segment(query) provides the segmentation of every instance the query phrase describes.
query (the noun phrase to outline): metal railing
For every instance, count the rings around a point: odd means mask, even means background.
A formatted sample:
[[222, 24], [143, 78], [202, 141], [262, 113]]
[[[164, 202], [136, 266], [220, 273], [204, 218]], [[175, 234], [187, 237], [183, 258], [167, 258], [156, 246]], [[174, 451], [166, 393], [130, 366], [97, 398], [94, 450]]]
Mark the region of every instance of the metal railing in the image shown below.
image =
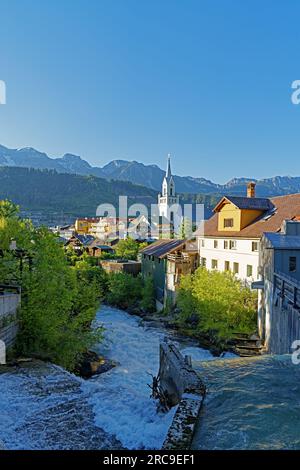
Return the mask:
[[290, 276], [287, 275], [278, 271], [274, 271], [274, 280], [275, 290], [280, 291], [280, 297], [285, 300], [292, 304], [294, 308], [300, 309], [300, 282]]

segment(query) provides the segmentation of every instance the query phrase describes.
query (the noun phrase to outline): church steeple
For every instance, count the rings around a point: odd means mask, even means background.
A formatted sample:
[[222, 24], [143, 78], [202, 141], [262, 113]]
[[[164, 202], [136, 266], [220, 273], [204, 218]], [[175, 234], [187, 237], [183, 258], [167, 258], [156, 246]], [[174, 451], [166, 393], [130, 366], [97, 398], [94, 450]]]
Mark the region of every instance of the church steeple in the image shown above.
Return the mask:
[[162, 188], [162, 193], [158, 195], [159, 216], [164, 217], [172, 223], [173, 229], [180, 223], [180, 215], [178, 216], [179, 197], [176, 195], [175, 184], [172, 174], [171, 167], [171, 157], [169, 153], [168, 156], [167, 167], [165, 175], [163, 179]]
[[171, 157], [169, 153], [168, 155], [167, 168], [165, 176], [163, 180], [162, 189], [162, 195], [165, 196], [170, 196], [175, 197], [175, 185], [171, 170]]
[[169, 180], [172, 175], [171, 170], [171, 156], [172, 155], [168, 154], [168, 161], [167, 165], [166, 178]]

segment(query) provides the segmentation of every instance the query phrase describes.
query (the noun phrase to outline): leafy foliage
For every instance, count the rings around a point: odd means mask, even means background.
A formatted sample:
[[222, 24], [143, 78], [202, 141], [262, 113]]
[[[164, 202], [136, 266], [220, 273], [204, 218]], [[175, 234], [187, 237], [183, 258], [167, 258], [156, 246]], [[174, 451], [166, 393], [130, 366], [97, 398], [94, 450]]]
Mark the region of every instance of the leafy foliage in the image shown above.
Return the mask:
[[155, 292], [153, 278], [151, 277], [147, 277], [143, 282], [141, 305], [141, 308], [145, 311], [150, 313], [155, 312], [156, 308], [155, 299]]
[[142, 280], [140, 276], [134, 277], [130, 274], [119, 272], [121, 273], [114, 273], [110, 274], [108, 281], [108, 292], [106, 298], [107, 302], [118, 307], [123, 309], [127, 309], [138, 305], [141, 299], [142, 285]]
[[253, 333], [256, 328], [257, 294], [248, 288], [243, 286], [241, 282], [235, 278], [233, 274], [228, 272], [209, 271], [204, 268], [199, 268], [194, 274], [182, 277], [177, 301], [180, 312], [179, 323], [185, 327], [193, 327], [194, 331], [209, 333], [216, 336], [220, 339], [229, 339], [233, 332], [238, 332]]
[[191, 221], [189, 218], [185, 217], [184, 217], [180, 225], [178, 233], [177, 238], [182, 239], [188, 239], [192, 237], [193, 230], [193, 226]]
[[[19, 316], [20, 326], [16, 349], [18, 354], [33, 355], [48, 359], [72, 370], [80, 355], [101, 338], [101, 330], [91, 329], [91, 323], [94, 318], [101, 294], [100, 267], [97, 273], [94, 268], [84, 263], [73, 267], [69, 265], [62, 246], [58, 243], [58, 239], [45, 228], [34, 229], [30, 223], [19, 219], [14, 211], [0, 217], [0, 245], [3, 255], [0, 259], [0, 283], [14, 282], [22, 287], [22, 302]], [[12, 237], [16, 242], [18, 248], [22, 248], [23, 257], [22, 270], [19, 257], [13, 251], [8, 249]]]
[[109, 274], [108, 279], [107, 293], [105, 299], [108, 303], [122, 309], [127, 309], [131, 310], [133, 309], [142, 310], [146, 312], [151, 313], [155, 311], [155, 301], [153, 279], [149, 278], [145, 280], [140, 276], [135, 277], [129, 274], [121, 272], [119, 273], [113, 273]]
[[137, 260], [138, 253], [140, 249], [144, 248], [147, 244], [143, 243], [141, 244], [131, 238], [127, 238], [127, 239], [119, 241], [115, 248], [116, 257], [117, 257], [130, 260]]

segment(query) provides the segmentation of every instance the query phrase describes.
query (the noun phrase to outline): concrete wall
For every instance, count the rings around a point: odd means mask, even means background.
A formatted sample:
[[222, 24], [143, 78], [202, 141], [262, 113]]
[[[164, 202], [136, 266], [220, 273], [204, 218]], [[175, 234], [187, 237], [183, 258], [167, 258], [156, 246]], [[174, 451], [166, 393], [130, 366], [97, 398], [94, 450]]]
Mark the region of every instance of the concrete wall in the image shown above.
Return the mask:
[[21, 297], [19, 294], [15, 294], [5, 293], [4, 295], [0, 295], [0, 340], [4, 341], [7, 349], [11, 348], [14, 344], [18, 329], [18, 325], [16, 316], [18, 307], [20, 305]]
[[160, 385], [163, 391], [168, 395], [170, 402], [174, 405], [179, 404], [166, 438], [162, 449], [178, 449], [188, 450], [191, 446], [192, 441], [196, 424], [205, 394], [205, 387], [200, 378], [192, 367], [188, 358], [184, 358], [173, 344], [163, 342], [160, 346], [160, 369], [159, 373]]

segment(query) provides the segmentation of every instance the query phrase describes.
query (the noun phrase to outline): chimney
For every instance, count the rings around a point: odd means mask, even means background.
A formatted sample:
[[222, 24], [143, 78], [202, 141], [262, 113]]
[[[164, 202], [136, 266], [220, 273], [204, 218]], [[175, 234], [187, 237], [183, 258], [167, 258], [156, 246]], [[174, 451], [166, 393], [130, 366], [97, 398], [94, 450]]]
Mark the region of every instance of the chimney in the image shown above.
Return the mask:
[[250, 198], [255, 198], [255, 191], [256, 183], [254, 182], [249, 182], [247, 186], [247, 197]]

